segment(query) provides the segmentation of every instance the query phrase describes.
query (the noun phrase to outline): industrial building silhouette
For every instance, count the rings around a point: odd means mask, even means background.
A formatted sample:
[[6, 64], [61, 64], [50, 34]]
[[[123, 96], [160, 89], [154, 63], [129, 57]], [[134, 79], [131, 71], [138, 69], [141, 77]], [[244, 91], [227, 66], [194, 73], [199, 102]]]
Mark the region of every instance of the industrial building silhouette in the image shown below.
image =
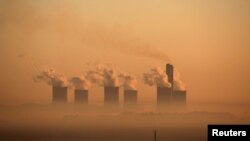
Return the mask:
[[157, 87], [157, 109], [161, 111], [162, 110], [170, 110], [168, 109], [179, 110], [179, 109], [181, 110], [185, 109], [186, 103], [186, 93], [188, 92], [181, 90], [175, 90], [174, 87], [174, 69], [173, 65], [169, 64], [166, 64], [166, 73], [168, 76], [168, 81], [171, 85], [171, 87]]
[[136, 108], [137, 104], [138, 91], [136, 90], [124, 90], [124, 108], [128, 109], [135, 108]]
[[52, 89], [52, 102], [55, 103], [66, 103], [67, 101], [67, 87], [55, 86], [53, 86]]
[[172, 99], [172, 103], [175, 108], [180, 109], [185, 107], [186, 105], [186, 91], [176, 90], [173, 91]]
[[119, 87], [109, 86], [105, 86], [104, 89], [104, 106], [109, 107], [118, 107], [119, 105]]
[[171, 102], [171, 92], [172, 94], [171, 88], [165, 87], [157, 87], [157, 108], [163, 110], [169, 107]]
[[[185, 109], [186, 103], [186, 98], [187, 92], [182, 90], [175, 90], [174, 87], [174, 69], [173, 65], [169, 64], [166, 64], [166, 73], [168, 76], [168, 81], [171, 85], [171, 87], [157, 87], [157, 109], [160, 110], [168, 110], [172, 108], [179, 109]], [[104, 106], [107, 107], [114, 107], [118, 108], [119, 106], [119, 87], [113, 86], [104, 86]], [[67, 103], [67, 87], [53, 86], [52, 89], [52, 102], [55, 103]], [[138, 91], [136, 90], [124, 90], [124, 108], [136, 108], [138, 99]], [[88, 90], [75, 90], [75, 103], [83, 103], [87, 104], [88, 102]]]
[[166, 73], [168, 76], [168, 81], [171, 85], [171, 91], [173, 91], [174, 77], [174, 69], [173, 65], [169, 64], [166, 64]]
[[88, 90], [78, 89], [77, 89], [74, 91], [75, 95], [75, 103], [80, 104], [87, 104], [88, 102]]

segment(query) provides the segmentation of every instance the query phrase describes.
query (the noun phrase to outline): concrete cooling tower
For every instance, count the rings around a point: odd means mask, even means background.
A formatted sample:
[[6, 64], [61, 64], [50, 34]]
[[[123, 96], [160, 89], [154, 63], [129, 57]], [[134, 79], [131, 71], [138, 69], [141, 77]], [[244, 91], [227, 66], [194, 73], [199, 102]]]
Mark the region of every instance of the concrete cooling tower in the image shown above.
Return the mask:
[[104, 106], [113, 106], [118, 108], [119, 106], [119, 87], [105, 86], [104, 89]]
[[124, 108], [136, 108], [137, 104], [138, 91], [136, 90], [124, 90]]
[[55, 86], [53, 86], [52, 89], [52, 102], [55, 103], [67, 103], [67, 87]]
[[174, 107], [179, 109], [180, 108], [185, 108], [186, 102], [186, 96], [187, 92], [185, 91], [178, 90], [174, 90], [173, 92], [172, 99], [173, 103], [172, 101]]
[[168, 109], [170, 107], [171, 101], [171, 88], [165, 87], [157, 87], [157, 108], [160, 110], [164, 109]]
[[73, 92], [75, 92], [75, 103], [78, 104], [87, 104], [88, 102], [88, 90], [77, 90], [77, 89]]

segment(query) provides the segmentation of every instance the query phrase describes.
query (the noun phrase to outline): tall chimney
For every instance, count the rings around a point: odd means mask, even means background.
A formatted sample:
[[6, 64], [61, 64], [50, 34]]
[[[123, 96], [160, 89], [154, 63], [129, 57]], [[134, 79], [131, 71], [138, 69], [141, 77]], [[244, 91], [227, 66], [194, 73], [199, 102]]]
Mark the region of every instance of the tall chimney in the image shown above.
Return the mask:
[[171, 106], [173, 109], [174, 110], [184, 110], [186, 105], [186, 96], [187, 92], [185, 91], [179, 90], [175, 90], [174, 87], [174, 69], [173, 65], [169, 64], [167, 64], [166, 67], [166, 72], [168, 76], [168, 80], [170, 84], [171, 82]]
[[104, 89], [104, 105], [109, 107], [110, 106], [112, 107], [113, 106], [118, 108], [119, 104], [119, 87], [107, 86], [105, 86]]
[[169, 64], [166, 64], [166, 73], [168, 76], [168, 80], [170, 84], [171, 82], [171, 89], [173, 90], [174, 76], [174, 69], [173, 65]]
[[124, 107], [127, 108], [136, 108], [137, 103], [138, 91], [136, 90], [124, 90]]
[[52, 94], [53, 92], [52, 97], [52, 102], [55, 103], [67, 103], [67, 87], [55, 86], [53, 86], [52, 89]]
[[166, 73], [168, 76], [168, 80], [171, 85], [170, 90], [170, 100], [172, 103], [172, 97], [174, 89], [174, 69], [173, 65], [169, 64], [166, 64]]
[[76, 89], [75, 92], [75, 103], [80, 104], [87, 104], [88, 102], [88, 90], [84, 90], [80, 89], [82, 90]]

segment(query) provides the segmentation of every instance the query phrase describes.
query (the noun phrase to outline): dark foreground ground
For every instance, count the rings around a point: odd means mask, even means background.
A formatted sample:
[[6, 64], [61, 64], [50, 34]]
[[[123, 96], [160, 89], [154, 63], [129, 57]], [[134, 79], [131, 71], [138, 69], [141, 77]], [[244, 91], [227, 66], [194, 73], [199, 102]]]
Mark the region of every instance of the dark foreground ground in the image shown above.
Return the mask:
[[[154, 141], [153, 131], [149, 129], [142, 128], [132, 129], [119, 129], [115, 128], [111, 129], [80, 129], [74, 128], [76, 129], [61, 129], [57, 130], [45, 129], [29, 129], [1, 130], [1, 140], [6, 141], [44, 141]], [[157, 141], [167, 141], [165, 140], [174, 141], [201, 141], [206, 140], [206, 129], [198, 128], [167, 128], [163, 129], [157, 129]]]
[[0, 140], [3, 141], [154, 141], [154, 130], [157, 131], [156, 137], [158, 141], [203, 141], [207, 140], [207, 124], [246, 124], [250, 123], [250, 118], [246, 116], [244, 117], [235, 115], [230, 113], [216, 112], [200, 112], [188, 111], [179, 113], [153, 112], [144, 113], [136, 112], [124, 112], [119, 111], [113, 112], [107, 111], [94, 107], [85, 108], [68, 106], [56, 107], [49, 105], [32, 105], [15, 106], [0, 106]]

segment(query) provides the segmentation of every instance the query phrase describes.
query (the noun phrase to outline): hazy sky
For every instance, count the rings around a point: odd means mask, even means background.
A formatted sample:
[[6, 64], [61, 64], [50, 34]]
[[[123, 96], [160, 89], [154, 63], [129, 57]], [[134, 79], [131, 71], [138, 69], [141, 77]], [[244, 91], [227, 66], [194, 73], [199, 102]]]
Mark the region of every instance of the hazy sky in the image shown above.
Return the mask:
[[[84, 72], [97, 63], [113, 64], [124, 72], [136, 75], [138, 79], [139, 99], [140, 103], [154, 102], [156, 98], [156, 88], [145, 85], [142, 80], [142, 74], [147, 71], [153, 66], [159, 66], [164, 69], [166, 63], [171, 62], [180, 73], [182, 78], [186, 85], [188, 93], [188, 102], [244, 103], [250, 100], [250, 24], [250, 1], [246, 0], [188, 0], [128, 0], [124, 1], [110, 0], [25, 0], [21, 1], [15, 0], [0, 0], [0, 85], [0, 103], [14, 104], [30, 102], [49, 103], [51, 99], [51, 87], [41, 83], [34, 83], [32, 77], [37, 73], [34, 68], [34, 64], [40, 68], [51, 67], [70, 77]], [[103, 98], [103, 88], [95, 86], [90, 90], [90, 99], [92, 103], [100, 103]], [[73, 90], [69, 90], [70, 100], [73, 100]]]

